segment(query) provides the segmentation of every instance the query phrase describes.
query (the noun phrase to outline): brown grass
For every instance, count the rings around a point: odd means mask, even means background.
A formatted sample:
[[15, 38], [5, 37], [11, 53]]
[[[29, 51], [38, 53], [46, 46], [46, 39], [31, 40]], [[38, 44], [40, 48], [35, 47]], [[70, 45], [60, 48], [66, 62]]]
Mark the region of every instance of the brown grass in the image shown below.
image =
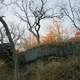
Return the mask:
[[[65, 59], [59, 59], [57, 60], [53, 59], [49, 61], [50, 60], [44, 61], [39, 60], [31, 64], [27, 65], [25, 65], [25, 67], [19, 70], [18, 75], [19, 80], [80, 80], [80, 57], [78, 56], [74, 56], [72, 57], [68, 57], [70, 58], [63, 60]], [[8, 67], [6, 66], [8, 65], [1, 65], [4, 67], [0, 67], [0, 80], [14, 80], [13, 70]]]

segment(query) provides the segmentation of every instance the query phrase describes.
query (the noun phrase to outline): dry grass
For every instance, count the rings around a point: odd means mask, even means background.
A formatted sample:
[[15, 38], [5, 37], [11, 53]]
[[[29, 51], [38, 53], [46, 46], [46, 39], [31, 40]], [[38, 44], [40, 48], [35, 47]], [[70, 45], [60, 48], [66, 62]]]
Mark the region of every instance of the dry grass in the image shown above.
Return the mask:
[[[27, 65], [23, 68], [19, 70], [18, 74], [19, 80], [80, 80], [80, 57], [72, 56], [74, 57], [69, 57], [69, 58], [65, 60], [63, 59], [54, 60], [54, 59], [50, 61], [49, 60], [47, 61], [43, 61], [39, 60], [29, 65]], [[8, 65], [3, 65], [3, 67], [0, 67], [0, 80], [14, 80], [13, 70], [8, 67], [6, 66]]]

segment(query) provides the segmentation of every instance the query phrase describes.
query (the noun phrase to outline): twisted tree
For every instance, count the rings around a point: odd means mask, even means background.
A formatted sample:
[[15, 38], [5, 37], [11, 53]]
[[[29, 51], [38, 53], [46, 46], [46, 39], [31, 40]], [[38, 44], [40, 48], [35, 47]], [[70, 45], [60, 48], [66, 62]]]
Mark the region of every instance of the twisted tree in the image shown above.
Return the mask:
[[[67, 4], [62, 4], [58, 6], [60, 8], [59, 13], [60, 11], [61, 16], [64, 16], [61, 18], [63, 18], [67, 17], [71, 22], [74, 27], [78, 30], [80, 31], [80, 26], [79, 28], [80, 22], [80, 7], [78, 3], [76, 7], [74, 4], [70, 1], [72, 0], [68, 0], [68, 4], [66, 1]], [[76, 2], [77, 2], [77, 1], [76, 0]]]
[[36, 1], [34, 0], [30, 0], [29, 2], [26, 0], [21, 0], [18, 2], [16, 2], [16, 5], [19, 11], [16, 11], [16, 16], [18, 17], [23, 21], [27, 23], [28, 30], [36, 37], [38, 45], [39, 43], [40, 45], [40, 31], [39, 33], [41, 26], [41, 21], [44, 19], [49, 18], [53, 18], [53, 14], [51, 13], [52, 14], [48, 13], [52, 10], [51, 8], [47, 8], [46, 6], [46, 2], [48, 1], [44, 0], [40, 0]]
[[13, 54], [13, 58], [15, 69], [15, 80], [18, 80], [17, 73], [17, 57], [15, 47], [13, 40], [11, 36], [11, 34], [9, 30], [8, 26], [3, 18], [3, 16], [0, 17], [0, 22], [2, 23], [4, 28], [5, 28], [6, 34], [9, 40], [12, 50]]

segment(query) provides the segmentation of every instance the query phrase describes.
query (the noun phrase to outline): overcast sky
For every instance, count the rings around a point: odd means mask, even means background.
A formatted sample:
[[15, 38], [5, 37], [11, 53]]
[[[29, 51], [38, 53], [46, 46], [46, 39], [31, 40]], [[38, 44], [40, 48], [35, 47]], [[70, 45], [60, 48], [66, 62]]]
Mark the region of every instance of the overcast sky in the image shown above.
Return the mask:
[[[19, 19], [14, 15], [14, 10], [11, 8], [7, 9], [7, 8], [0, 10], [0, 15], [5, 15], [7, 17], [5, 19], [7, 23], [12, 22], [18, 23]], [[64, 1], [68, 1], [66, 0], [48, 0], [48, 4], [47, 2], [48, 7], [56, 8], [55, 7], [56, 3], [57, 5], [64, 2]], [[41, 28], [41, 32], [39, 32], [43, 34], [44, 33], [46, 29], [47, 28], [43, 26], [47, 26], [50, 25], [50, 21], [52, 23], [50, 20], [46, 20], [48, 21], [41, 23], [45, 25], [42, 25], [44, 28], [45, 29]], [[67, 19], [64, 23], [67, 28], [70, 24], [68, 20]], [[77, 4], [75, 0], [70, 0], [73, 2], [71, 3], [76, 3]], [[6, 0], [6, 2], [9, 2], [9, 0]], [[78, 1], [80, 0], [76, 0]]]
[[[18, 23], [19, 21], [19, 20], [15, 15], [14, 10], [11, 8], [7, 8], [9, 9], [5, 8], [5, 11], [3, 8], [0, 12], [0, 15], [5, 15], [7, 17], [5, 19], [7, 23], [13, 22]], [[45, 20], [47, 21], [43, 21], [43, 24], [45, 25], [41, 25], [45, 28], [43, 29], [42, 27], [40, 33], [43, 34], [44, 34], [45, 31], [46, 33], [46, 27], [44, 27], [49, 25], [51, 21], [49, 20]], [[47, 5], [49, 6], [47, 7], [52, 7], [53, 8], [55, 6], [53, 5], [57, 3], [57, 1], [55, 0], [48, 0]], [[9, 0], [5, 0], [7, 1]], [[6, 11], [6, 9], [7, 9], [7, 10]]]

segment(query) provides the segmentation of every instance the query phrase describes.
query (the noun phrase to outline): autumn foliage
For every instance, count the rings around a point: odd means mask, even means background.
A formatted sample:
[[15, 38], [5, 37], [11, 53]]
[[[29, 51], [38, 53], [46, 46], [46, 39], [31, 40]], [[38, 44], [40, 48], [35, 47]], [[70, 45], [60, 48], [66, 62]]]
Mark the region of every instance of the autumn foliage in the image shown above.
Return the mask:
[[54, 32], [49, 32], [45, 35], [47, 36], [43, 36], [41, 39], [41, 42], [44, 44], [50, 44], [58, 41], [57, 40], [56, 34], [52, 33]]
[[72, 37], [68, 40], [71, 42], [73, 42], [80, 41], [80, 32], [79, 31], [75, 33], [74, 37]]
[[37, 42], [36, 38], [32, 35], [29, 35], [31, 36], [21, 39], [21, 41], [20, 42], [22, 47], [25, 49], [27, 49], [37, 46]]

